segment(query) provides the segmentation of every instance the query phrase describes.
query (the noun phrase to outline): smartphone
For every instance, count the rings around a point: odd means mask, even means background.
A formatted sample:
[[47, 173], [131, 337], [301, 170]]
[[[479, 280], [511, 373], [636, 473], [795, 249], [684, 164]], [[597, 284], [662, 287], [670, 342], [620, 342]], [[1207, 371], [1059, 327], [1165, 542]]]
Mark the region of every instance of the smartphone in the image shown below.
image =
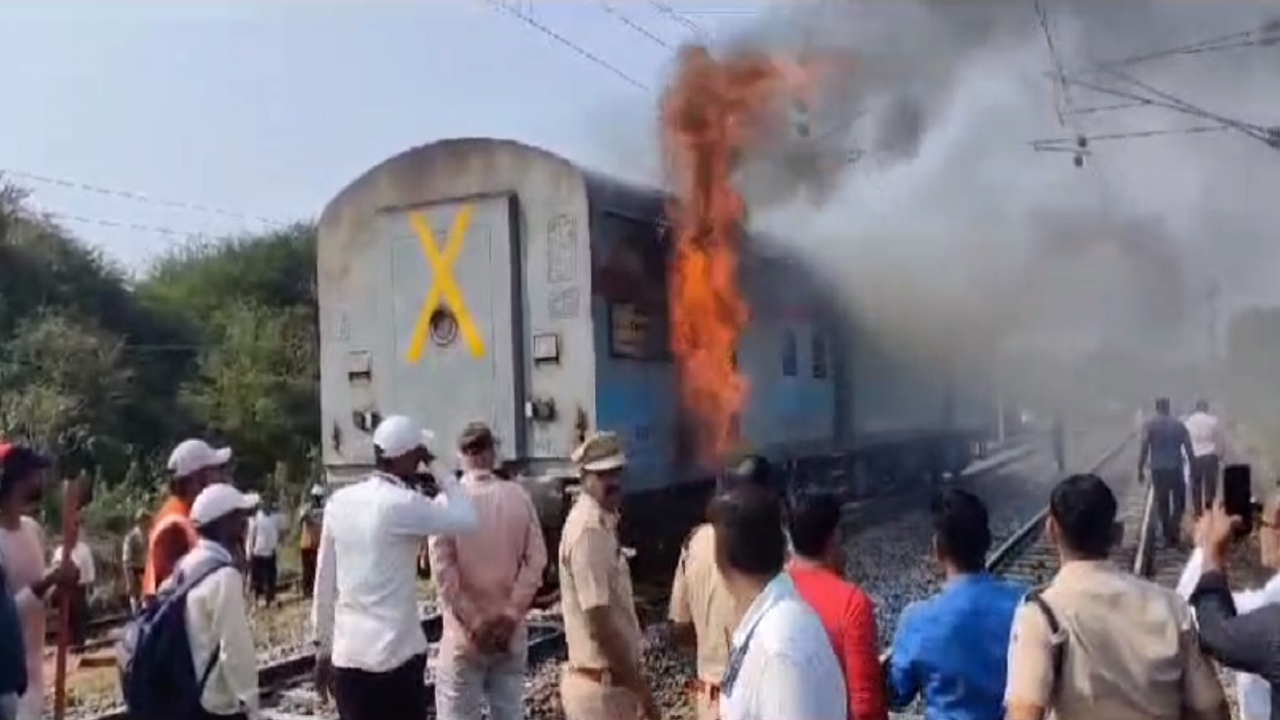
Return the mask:
[[1225, 467], [1222, 475], [1223, 500], [1224, 508], [1227, 515], [1239, 517], [1242, 523], [1238, 534], [1243, 536], [1251, 533], [1253, 524], [1252, 497], [1251, 466], [1244, 464], [1233, 464]]

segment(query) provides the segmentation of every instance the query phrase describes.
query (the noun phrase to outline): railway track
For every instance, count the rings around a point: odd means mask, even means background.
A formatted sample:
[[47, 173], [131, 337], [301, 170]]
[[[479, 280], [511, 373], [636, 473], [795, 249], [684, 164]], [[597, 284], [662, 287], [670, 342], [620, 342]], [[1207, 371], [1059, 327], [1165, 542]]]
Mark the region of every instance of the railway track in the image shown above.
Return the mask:
[[[1169, 547], [1160, 542], [1154, 500], [1154, 491], [1150, 482], [1142, 484], [1136, 483], [1135, 464], [1123, 465], [1113, 474], [1106, 470], [1136, 444], [1136, 436], [1131, 434], [1121, 444], [1110, 451], [1095, 464], [1092, 471], [1108, 479], [1117, 495], [1119, 505], [1118, 518], [1124, 525], [1124, 538], [1112, 557], [1115, 563], [1135, 574], [1170, 588], [1175, 587], [1190, 555], [1193, 543], [1184, 541], [1180, 547]], [[1058, 559], [1055, 551], [1044, 536], [1043, 527], [1048, 511], [1047, 507], [1029, 521], [993, 552], [987, 563], [988, 571], [1032, 587], [1046, 584], [1058, 570]], [[1241, 545], [1241, 551], [1233, 561], [1233, 565], [1250, 565], [1246, 548]], [[1233, 461], [1242, 461], [1239, 453], [1232, 449], [1228, 456]]]
[[[1017, 581], [1029, 587], [1043, 585], [1051, 579], [1058, 569], [1057, 553], [1042, 531], [1049, 512], [1047, 505], [1010, 536], [991, 553], [987, 562], [987, 572]], [[1132, 569], [1132, 557], [1137, 555], [1138, 537], [1148, 530], [1145, 526], [1133, 533], [1134, 543], [1129, 542], [1133, 520], [1142, 518], [1146, 512], [1143, 507], [1149, 493], [1141, 491], [1131, 474], [1126, 484], [1117, 483], [1113, 474], [1109, 483], [1117, 493], [1120, 521], [1125, 523], [1126, 534], [1117, 561]], [[1121, 442], [1107, 451], [1086, 470], [1107, 478], [1107, 468], [1117, 461], [1128, 449], [1135, 445], [1136, 433], [1128, 433]]]
[[[305, 651], [259, 666], [258, 673], [264, 720], [294, 720], [336, 717], [336, 710], [327, 713], [313, 687], [309, 687], [315, 663], [315, 653]], [[563, 628], [556, 622], [536, 619], [529, 622], [529, 635], [528, 652], [531, 671], [555, 656], [563, 647]], [[443, 620], [438, 612], [422, 618], [422, 628], [433, 648], [439, 643], [443, 629]], [[88, 716], [95, 720], [131, 720], [126, 708], [118, 707], [106, 712]], [[424, 679], [429, 689], [428, 697], [434, 698], [429, 664], [428, 676]]]
[[[330, 720], [337, 717], [333, 707], [323, 705], [310, 681], [315, 659], [313, 652], [295, 654], [260, 666], [258, 672], [262, 703], [262, 717], [266, 720]], [[650, 647], [645, 658], [665, 667], [676, 661], [665, 644], [663, 633], [651, 629], [664, 623], [672, 568], [661, 578], [657, 573], [635, 578], [637, 609], [642, 625], [649, 628]], [[558, 619], [530, 619], [529, 661], [528, 678], [544, 676], [553, 663], [565, 657], [564, 633]], [[994, 473], [1025, 459], [1032, 449], [1017, 447], [1003, 457], [981, 464], [972, 474]], [[424, 618], [423, 629], [433, 648], [439, 640], [442, 630], [442, 620], [437, 612]], [[86, 720], [130, 720], [127, 711], [121, 707], [103, 713], [77, 716]], [[540, 709], [538, 700], [530, 698], [530, 717], [538, 717], [553, 713], [545, 704], [554, 700], [544, 699]], [[671, 672], [679, 678], [670, 689], [670, 695], [682, 696], [685, 673]], [[428, 687], [428, 697], [434, 702], [432, 663], [429, 658], [427, 675], [424, 680]], [[894, 502], [891, 497], [872, 504]]]

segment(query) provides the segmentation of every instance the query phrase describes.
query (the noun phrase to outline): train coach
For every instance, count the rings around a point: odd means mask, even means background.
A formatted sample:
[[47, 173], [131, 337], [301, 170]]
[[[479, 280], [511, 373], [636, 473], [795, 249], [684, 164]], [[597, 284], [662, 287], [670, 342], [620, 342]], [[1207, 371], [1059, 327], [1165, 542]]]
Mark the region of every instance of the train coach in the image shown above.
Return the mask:
[[[623, 540], [637, 550], [637, 561], [664, 562], [703, 511], [711, 474], [690, 461], [668, 336], [667, 262], [669, 243], [662, 194], [586, 170], [546, 150], [506, 140], [474, 138], [439, 141], [392, 157], [351, 183], [326, 207], [320, 221], [318, 259], [323, 459], [330, 483], [347, 482], [372, 466], [371, 432], [382, 416], [409, 413], [434, 430], [445, 448], [470, 421], [482, 420], [495, 429], [506, 468], [532, 488], [547, 530], [553, 533], [563, 515], [567, 487], [574, 483], [568, 455], [586, 434], [597, 428], [621, 434], [630, 457]], [[916, 367], [873, 339], [857, 334], [815, 277], [779, 246], [754, 237], [743, 243], [742, 282], [752, 313], [736, 361], [750, 382], [749, 400], [737, 423], [744, 447], [773, 458], [794, 483], [834, 481], [852, 498], [890, 491], [905, 482], [958, 470], [970, 461], [973, 446], [992, 425], [991, 407], [935, 365]]]

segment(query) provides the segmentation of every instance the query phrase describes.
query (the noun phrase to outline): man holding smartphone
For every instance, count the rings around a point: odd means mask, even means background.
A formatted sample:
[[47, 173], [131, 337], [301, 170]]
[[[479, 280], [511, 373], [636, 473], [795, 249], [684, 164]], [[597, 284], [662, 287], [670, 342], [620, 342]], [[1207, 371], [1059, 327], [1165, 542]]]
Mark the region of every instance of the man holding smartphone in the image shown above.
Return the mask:
[[[1227, 560], [1231, 546], [1240, 536], [1245, 516], [1225, 507], [1223, 503], [1209, 508], [1198, 526], [1197, 549], [1192, 555], [1179, 581], [1178, 593], [1193, 604], [1200, 626], [1200, 640], [1207, 654], [1235, 671], [1240, 720], [1269, 720], [1280, 716], [1280, 698], [1275, 697], [1274, 683], [1278, 666], [1273, 660], [1272, 647], [1280, 618], [1280, 574], [1275, 575], [1260, 589], [1231, 591], [1227, 582]], [[1260, 513], [1258, 533], [1261, 564], [1273, 573], [1280, 571], [1280, 496], [1270, 498]], [[1241, 483], [1248, 479], [1246, 473], [1233, 473], [1234, 467], [1228, 467], [1224, 480], [1224, 500], [1230, 485], [1240, 476]]]

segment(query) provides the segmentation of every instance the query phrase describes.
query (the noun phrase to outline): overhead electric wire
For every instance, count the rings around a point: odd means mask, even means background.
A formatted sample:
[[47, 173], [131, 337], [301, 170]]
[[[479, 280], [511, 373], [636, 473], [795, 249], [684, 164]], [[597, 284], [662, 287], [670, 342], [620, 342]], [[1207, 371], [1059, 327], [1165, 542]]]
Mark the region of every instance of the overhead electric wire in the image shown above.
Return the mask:
[[672, 45], [645, 27], [641, 25], [611, 5], [609, 0], [600, 0], [600, 6], [608, 13], [617, 19], [632, 30], [660, 46], [667, 49], [672, 49]]
[[[1123, 69], [1137, 64], [1181, 54], [1207, 52], [1238, 47], [1267, 45], [1280, 41], [1280, 22], [1268, 23], [1260, 29], [1236, 32], [1200, 42], [1094, 65], [1089, 68], [1090, 73], [1108, 75], [1140, 91], [1127, 90], [1068, 75], [1058, 57], [1047, 21], [1047, 14], [1039, 0], [1033, 1], [1054, 61], [1054, 68], [1050, 76], [1061, 91], [1068, 109], [1057, 108], [1060, 125], [1066, 126], [1066, 118], [1101, 112], [1148, 107], [1160, 108], [1211, 121], [1217, 124], [1192, 127], [1111, 133], [1107, 135], [1090, 136], [1078, 131], [1074, 151], [1059, 139], [1039, 140], [1030, 143], [1035, 150], [1072, 151], [1080, 157], [1087, 148], [1088, 141], [1154, 137], [1164, 135], [1201, 133], [1233, 130], [1280, 150], [1280, 130], [1246, 122], [1204, 109], [1142, 81]], [[1112, 105], [1078, 109], [1072, 108], [1068, 90], [1072, 86], [1129, 101]], [[1276, 39], [1265, 38], [1266, 33], [1278, 34]]]
[[1249, 47], [1266, 46], [1280, 42], [1280, 23], [1271, 21], [1258, 28], [1242, 31], [1238, 31], [1172, 48], [1164, 49], [1124, 58], [1097, 63], [1088, 70], [1103, 70], [1128, 67], [1156, 60], [1183, 55], [1200, 54]]
[[677, 11], [668, 4], [659, 0], [649, 0], [649, 4], [653, 7], [661, 14], [673, 21], [682, 25], [703, 40], [707, 40], [709, 36], [701, 26], [686, 16]]
[[585, 48], [525, 13], [508, 6], [499, 0], [484, 0], [492, 7], [517, 19], [553, 39], [582, 57], [602, 68], [636, 88], [647, 92], [651, 90], [646, 84], [635, 78], [617, 66], [600, 56]]
[[[1084, 136], [1090, 143], [1095, 142], [1156, 137], [1170, 135], [1193, 134], [1227, 131], [1232, 130], [1231, 126], [1221, 125], [1204, 125], [1182, 128], [1108, 133]], [[1074, 152], [1079, 151], [1075, 145], [1078, 141], [1078, 137], [1070, 138], [1052, 138], [1032, 141], [1031, 145], [1038, 150], [1051, 151]]]
[[292, 224], [280, 220], [258, 215], [242, 213], [197, 203], [179, 201], [155, 197], [136, 191], [108, 187], [77, 180], [7, 168], [0, 168], [0, 178], [7, 177], [48, 185], [62, 187], [96, 194], [120, 198], [151, 205], [221, 216], [246, 222], [282, 227]]

